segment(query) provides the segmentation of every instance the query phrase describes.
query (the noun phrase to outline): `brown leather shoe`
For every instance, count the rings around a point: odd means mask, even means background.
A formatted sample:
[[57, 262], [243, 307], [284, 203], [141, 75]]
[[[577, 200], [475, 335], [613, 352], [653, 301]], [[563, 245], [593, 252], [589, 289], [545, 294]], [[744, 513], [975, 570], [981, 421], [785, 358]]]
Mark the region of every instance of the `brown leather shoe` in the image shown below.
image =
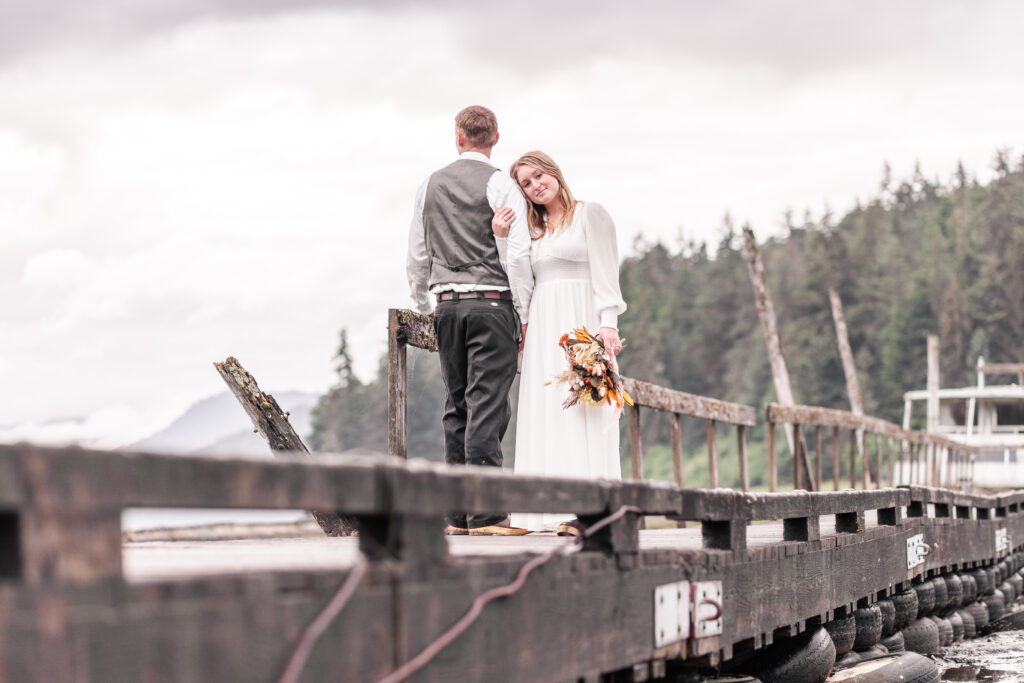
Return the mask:
[[450, 525], [446, 525], [444, 529], [444, 535], [469, 535], [469, 530], [465, 528], [461, 528]]
[[484, 536], [496, 535], [503, 536], [519, 536], [531, 533], [530, 530], [511, 526], [508, 517], [506, 519], [496, 524], [483, 527], [469, 529], [469, 535]]
[[556, 529], [556, 534], [559, 536], [572, 536], [577, 537], [581, 535], [582, 524], [577, 520], [569, 520], [571, 521], [564, 522], [558, 525]]

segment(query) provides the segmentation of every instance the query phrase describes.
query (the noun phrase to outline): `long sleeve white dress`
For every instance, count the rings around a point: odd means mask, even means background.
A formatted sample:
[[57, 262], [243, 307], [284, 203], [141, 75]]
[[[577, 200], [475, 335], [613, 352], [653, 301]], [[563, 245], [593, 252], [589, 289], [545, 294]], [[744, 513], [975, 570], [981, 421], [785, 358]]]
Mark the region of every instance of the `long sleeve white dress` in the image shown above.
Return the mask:
[[[567, 385], [551, 382], [569, 366], [558, 340], [564, 334], [584, 325], [594, 335], [601, 326], [617, 327], [617, 316], [626, 310], [618, 279], [618, 253], [614, 225], [607, 211], [599, 204], [589, 202], [578, 205], [571, 225], [534, 241], [530, 249], [535, 284], [529, 307], [527, 332], [522, 364], [516, 435], [515, 473], [588, 478], [620, 479], [618, 415], [611, 406], [586, 406], [581, 403], [564, 410], [562, 404], [568, 394]], [[552, 530], [560, 523], [575, 518], [569, 509], [563, 514], [512, 514], [512, 525], [537, 531]]]

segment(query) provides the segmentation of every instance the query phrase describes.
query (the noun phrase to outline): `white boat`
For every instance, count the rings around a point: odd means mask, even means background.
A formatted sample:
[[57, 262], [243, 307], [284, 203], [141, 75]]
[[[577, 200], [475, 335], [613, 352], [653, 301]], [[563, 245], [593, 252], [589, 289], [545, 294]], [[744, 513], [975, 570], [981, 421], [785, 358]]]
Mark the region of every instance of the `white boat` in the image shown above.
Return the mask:
[[[927, 430], [964, 444], [980, 447], [974, 461], [974, 485], [988, 488], [1003, 488], [1024, 487], [1024, 363], [1002, 364], [985, 364], [984, 359], [978, 358], [978, 382], [976, 386], [957, 388], [936, 389], [938, 413], [928, 420]], [[904, 428], [909, 428], [912, 422], [915, 404], [919, 402], [927, 403], [932, 393], [928, 389], [905, 392]], [[1016, 375], [1017, 383], [992, 385], [986, 384], [986, 375]]]

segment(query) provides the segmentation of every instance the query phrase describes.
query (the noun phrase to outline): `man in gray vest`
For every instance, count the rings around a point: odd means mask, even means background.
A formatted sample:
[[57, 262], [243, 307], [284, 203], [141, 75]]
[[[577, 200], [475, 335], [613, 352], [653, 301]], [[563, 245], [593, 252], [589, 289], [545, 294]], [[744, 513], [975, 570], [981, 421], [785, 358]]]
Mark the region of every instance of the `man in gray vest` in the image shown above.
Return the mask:
[[[510, 419], [509, 391], [516, 372], [517, 354], [533, 284], [529, 255], [530, 242], [525, 201], [514, 181], [489, 163], [491, 149], [498, 140], [497, 119], [489, 109], [471, 105], [456, 116], [456, 143], [459, 159], [431, 175], [417, 193], [410, 233], [407, 270], [412, 296], [420, 312], [433, 316], [442, 374], [448, 394], [442, 419], [446, 463], [502, 467], [501, 443]], [[480, 535], [522, 535], [528, 531], [510, 527], [506, 510], [487, 514], [449, 513], [445, 533]], [[495, 212], [507, 206], [515, 213], [507, 239], [495, 238], [490, 225]], [[437, 298], [436, 312], [431, 304], [430, 293]]]

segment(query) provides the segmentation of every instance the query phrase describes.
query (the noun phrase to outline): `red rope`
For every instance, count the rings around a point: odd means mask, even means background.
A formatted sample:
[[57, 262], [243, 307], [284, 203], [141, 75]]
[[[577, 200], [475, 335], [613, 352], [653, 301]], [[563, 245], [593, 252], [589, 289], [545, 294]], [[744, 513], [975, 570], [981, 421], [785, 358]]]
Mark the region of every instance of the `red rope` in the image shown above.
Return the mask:
[[480, 595], [474, 600], [469, 609], [454, 625], [423, 649], [420, 653], [390, 674], [382, 679], [378, 683], [399, 683], [421, 668], [465, 631], [480, 615], [484, 606], [495, 599], [512, 595], [522, 588], [529, 574], [535, 569], [551, 560], [554, 556], [567, 550], [572, 546], [581, 545], [584, 539], [630, 512], [640, 513], [641, 509], [631, 506], [623, 506], [616, 512], [604, 518], [590, 527], [581, 531], [581, 535], [570, 539], [539, 556], [530, 560], [520, 568], [514, 580], [509, 584], [491, 589]]
[[[410, 660], [380, 681], [380, 683], [400, 683], [424, 666], [466, 630], [480, 615], [485, 605], [499, 598], [513, 595], [523, 587], [528, 576], [533, 570], [573, 547], [581, 545], [586, 538], [629, 513], [641, 513], [642, 509], [632, 506], [623, 506], [615, 512], [582, 530], [580, 536], [569, 539], [525, 563], [518, 571], [514, 580], [509, 584], [491, 589], [480, 595], [475, 599], [466, 613], [451, 627]], [[341, 611], [352, 596], [367, 570], [368, 564], [364, 558], [360, 559], [327, 605], [302, 634], [280, 678], [278, 683], [297, 683], [315, 643]]]
[[352, 596], [367, 570], [368, 564], [364, 558], [360, 557], [346, 579], [327, 605], [302, 634], [280, 678], [278, 683], [297, 683], [315, 643], [326, 629], [334, 620]]

